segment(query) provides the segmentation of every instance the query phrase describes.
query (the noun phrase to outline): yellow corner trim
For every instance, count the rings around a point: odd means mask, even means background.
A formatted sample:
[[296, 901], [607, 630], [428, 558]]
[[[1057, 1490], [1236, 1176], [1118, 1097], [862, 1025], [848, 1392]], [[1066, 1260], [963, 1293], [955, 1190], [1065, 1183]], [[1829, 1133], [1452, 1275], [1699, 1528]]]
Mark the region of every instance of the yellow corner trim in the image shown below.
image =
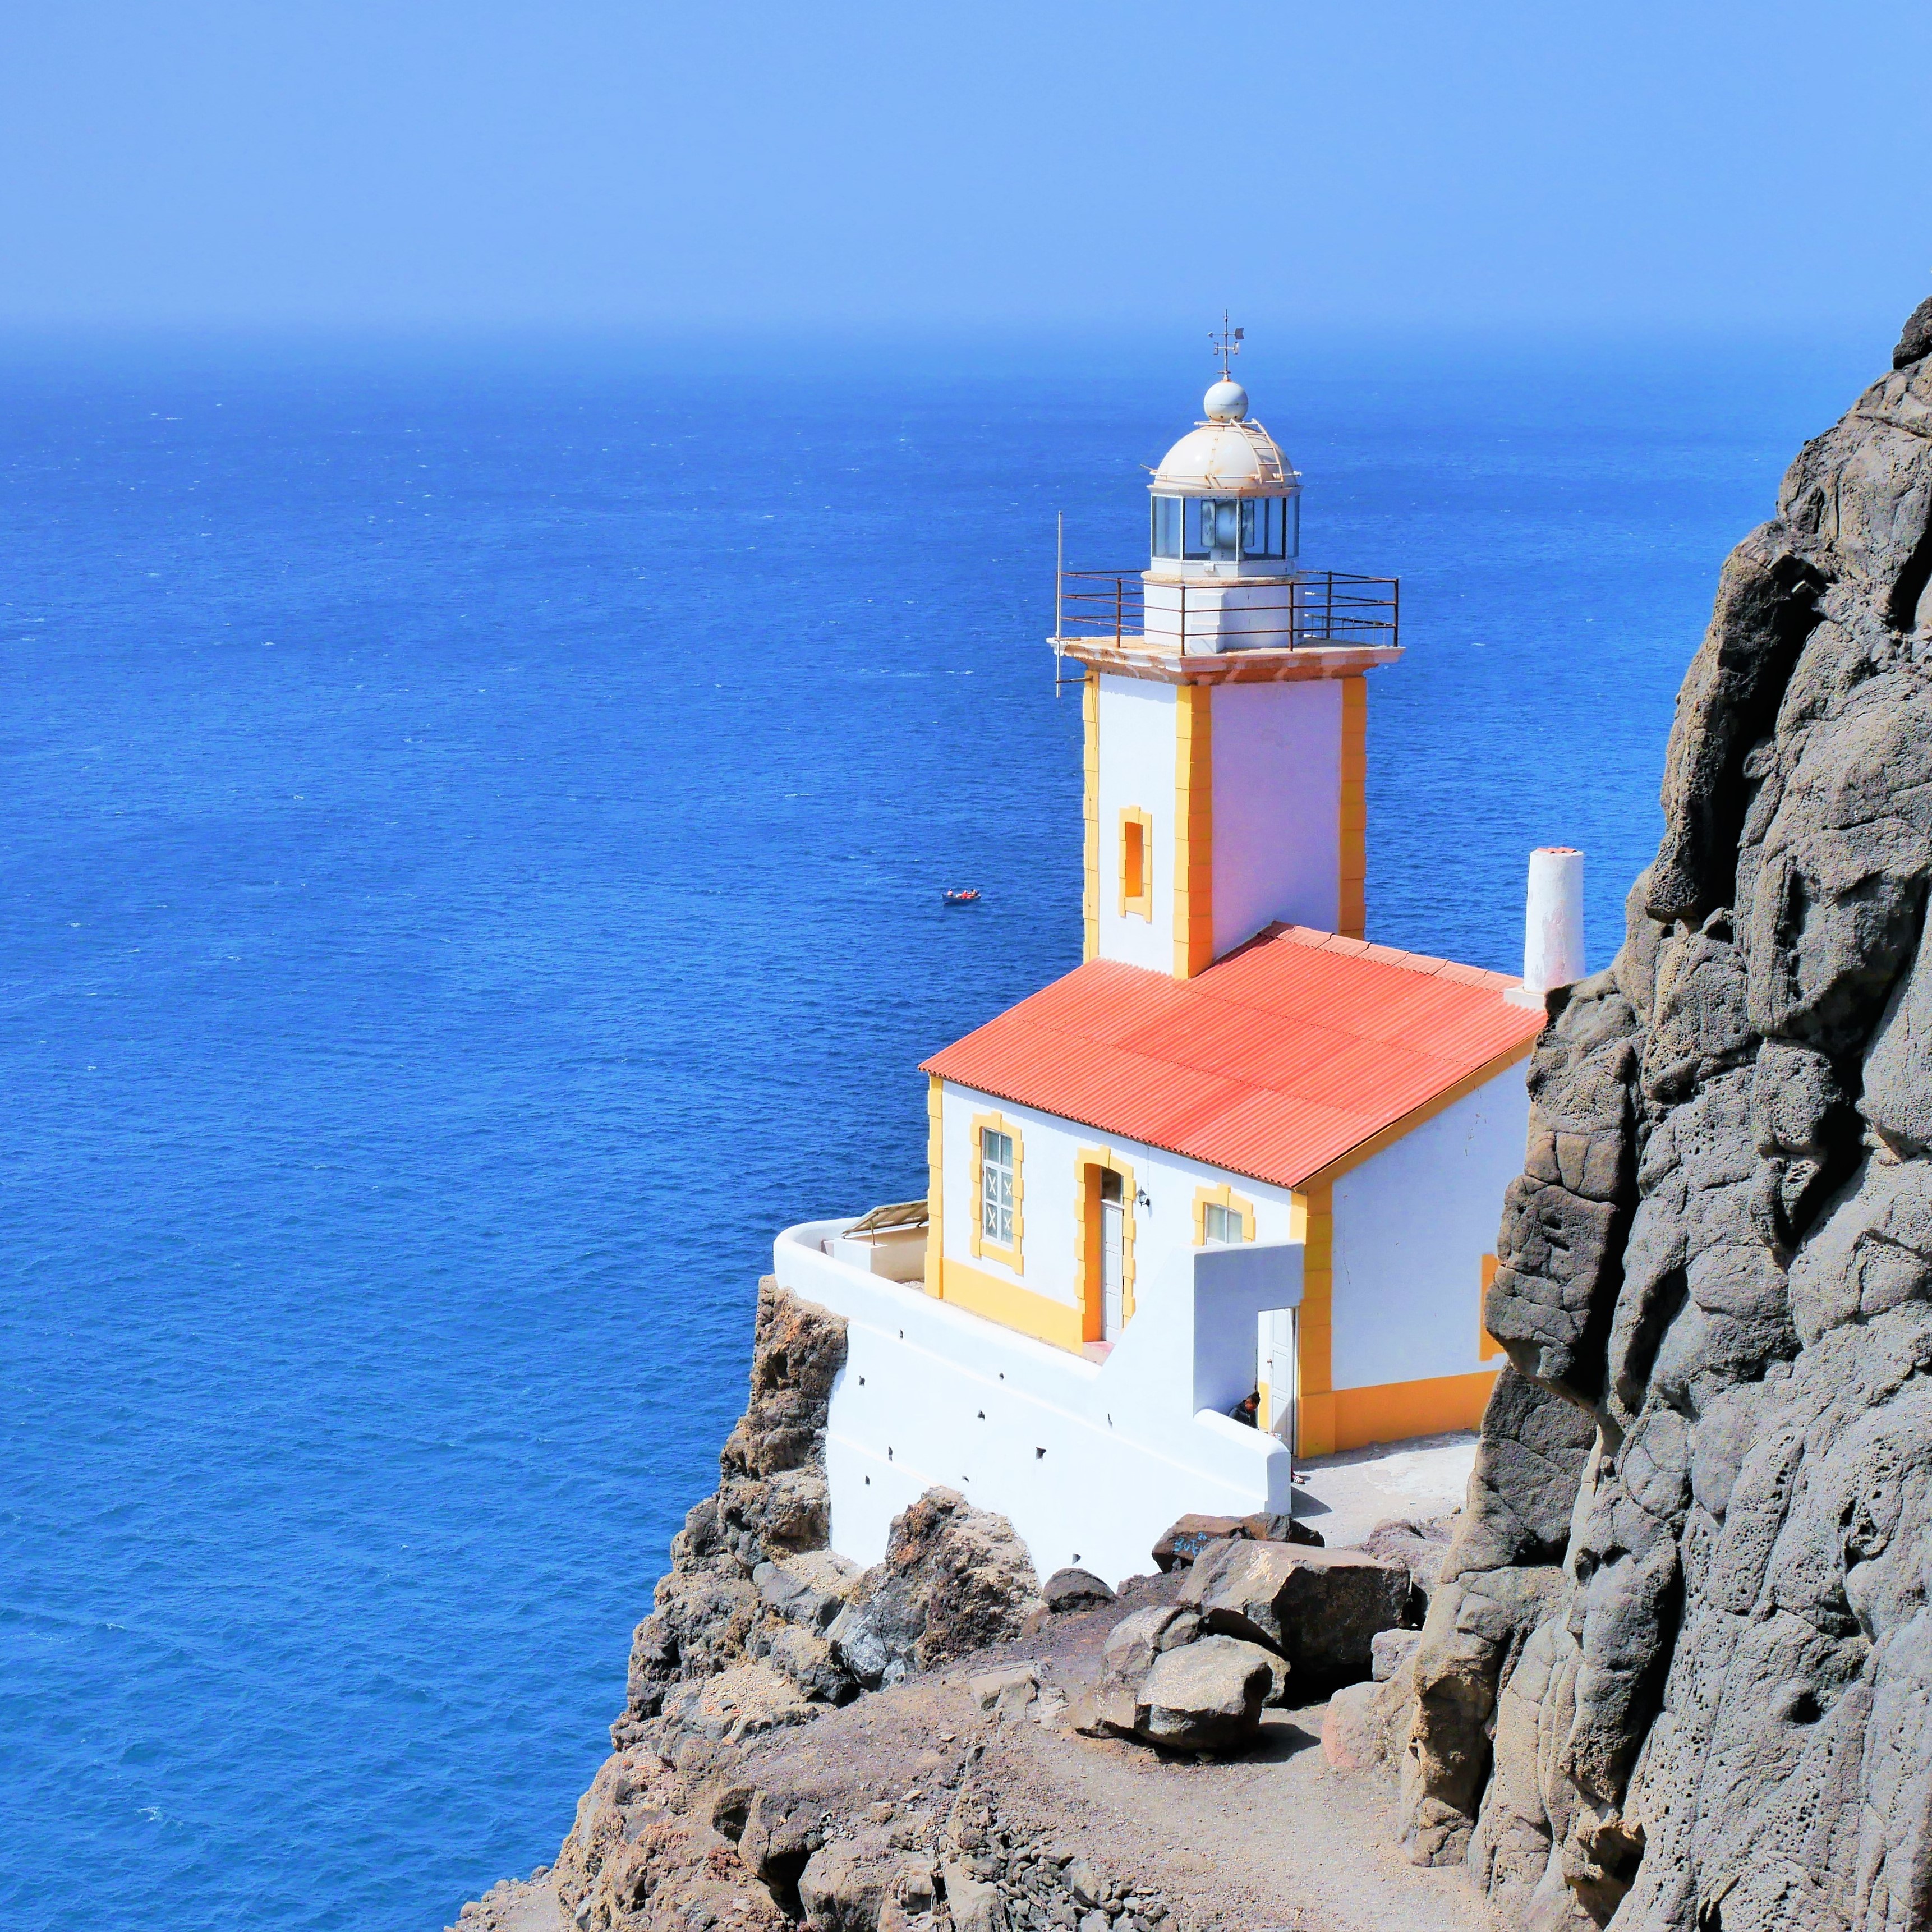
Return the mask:
[[1095, 1340], [1103, 1339], [1104, 1307], [1100, 1277], [1100, 1253], [1098, 1244], [1090, 1238], [1090, 1230], [1097, 1226], [1100, 1209], [1100, 1174], [1112, 1171], [1121, 1178], [1124, 1209], [1122, 1234], [1122, 1326], [1132, 1320], [1135, 1310], [1136, 1183], [1132, 1166], [1106, 1148], [1082, 1148], [1076, 1156], [1075, 1279], [1080, 1288], [1082, 1340]]
[[1055, 1346], [1078, 1353], [1082, 1343], [1082, 1310], [1076, 1306], [1062, 1304], [954, 1260], [943, 1264], [944, 1298], [949, 1304]]
[[944, 1160], [943, 1112], [944, 1084], [939, 1075], [928, 1075], [928, 1223], [925, 1269], [926, 1292], [936, 1298], [940, 1294], [940, 1263], [944, 1250], [943, 1196]]
[[1214, 957], [1211, 686], [1189, 684], [1177, 687], [1174, 862], [1174, 976], [1184, 980], [1196, 976], [1212, 963]]
[[1342, 680], [1342, 736], [1339, 808], [1338, 902], [1336, 931], [1345, 937], [1366, 938], [1366, 682], [1359, 674]]
[[1297, 1319], [1297, 1452], [1306, 1456], [1331, 1454], [1336, 1448], [1335, 1402], [1332, 1386], [1333, 1232], [1333, 1186], [1324, 1183], [1294, 1191], [1291, 1232], [1304, 1245], [1304, 1289]]
[[1150, 814], [1136, 807], [1122, 807], [1118, 815], [1118, 848], [1119, 862], [1119, 914], [1123, 917], [1135, 914], [1152, 921], [1154, 824]]
[[1082, 695], [1084, 732], [1083, 814], [1083, 959], [1090, 960], [1099, 956], [1099, 711], [1100, 672], [1090, 668], [1085, 674]]
[[1192, 1209], [1194, 1245], [1198, 1248], [1206, 1245], [1204, 1210], [1210, 1205], [1239, 1212], [1242, 1226], [1242, 1240], [1252, 1242], [1256, 1238], [1255, 1210], [1252, 1202], [1234, 1193], [1228, 1183], [1196, 1187]]
[[1502, 1345], [1496, 1340], [1483, 1324], [1483, 1312], [1486, 1295], [1498, 1268], [1498, 1257], [1492, 1253], [1480, 1256], [1479, 1270], [1478, 1320], [1478, 1360], [1486, 1361], [1502, 1358], [1506, 1354]]
[[[969, 1248], [974, 1258], [997, 1261], [1017, 1274], [1023, 1273], [1022, 1260], [1024, 1172], [1023, 1137], [1018, 1126], [998, 1112], [982, 1112], [972, 1117], [970, 1166], [973, 1222]], [[1012, 1143], [1012, 1240], [1009, 1246], [985, 1235], [984, 1134], [988, 1131], [1010, 1136]]]

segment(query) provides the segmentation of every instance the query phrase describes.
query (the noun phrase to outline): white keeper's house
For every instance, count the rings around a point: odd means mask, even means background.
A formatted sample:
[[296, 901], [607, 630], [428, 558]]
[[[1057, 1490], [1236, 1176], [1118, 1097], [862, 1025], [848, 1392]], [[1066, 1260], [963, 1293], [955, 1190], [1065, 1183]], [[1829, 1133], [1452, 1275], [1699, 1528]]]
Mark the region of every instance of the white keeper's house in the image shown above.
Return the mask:
[[[1365, 942], [1365, 734], [1369, 676], [1399, 662], [1396, 584], [1301, 567], [1299, 478], [1223, 369], [1198, 424], [1153, 472], [1148, 567], [1131, 573], [1061, 573], [1054, 649], [1081, 681], [1084, 708], [1084, 953], [1081, 966], [929, 1059], [927, 1200], [788, 1228], [775, 1244], [780, 1283], [847, 1318], [850, 1355], [832, 1396], [827, 1448], [833, 1547], [862, 1563], [878, 1560], [892, 1516], [937, 1484], [1010, 1517], [1042, 1575], [1074, 1562], [1114, 1581], [1149, 1567], [1150, 1543], [1180, 1513], [1289, 1509], [1292, 1460], [1476, 1425], [1502, 1358], [1479, 1321], [1504, 1186], [1522, 1168], [1528, 1119], [1524, 1064], [1543, 1021], [1543, 992], [1580, 975], [1580, 856], [1562, 850], [1534, 854], [1525, 980]], [[1255, 1425], [1230, 1412], [1258, 1394]]]

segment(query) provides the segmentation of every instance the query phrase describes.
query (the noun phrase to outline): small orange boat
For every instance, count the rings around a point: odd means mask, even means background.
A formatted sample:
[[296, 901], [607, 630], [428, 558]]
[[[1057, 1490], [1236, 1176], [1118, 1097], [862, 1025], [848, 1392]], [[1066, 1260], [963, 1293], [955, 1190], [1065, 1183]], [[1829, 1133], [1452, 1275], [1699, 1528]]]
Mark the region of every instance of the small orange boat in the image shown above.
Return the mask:
[[981, 896], [980, 889], [976, 888], [949, 889], [944, 891], [944, 902], [950, 907], [969, 904], [978, 902]]

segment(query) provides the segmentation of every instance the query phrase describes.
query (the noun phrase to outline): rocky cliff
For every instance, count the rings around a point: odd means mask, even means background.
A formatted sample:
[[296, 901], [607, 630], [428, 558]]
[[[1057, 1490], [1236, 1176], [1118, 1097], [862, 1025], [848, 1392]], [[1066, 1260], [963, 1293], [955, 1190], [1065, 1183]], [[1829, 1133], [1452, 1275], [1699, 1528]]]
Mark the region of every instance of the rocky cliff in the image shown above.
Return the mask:
[[1402, 1823], [1418, 1862], [1462, 1860], [1508, 1925], [1663, 1932], [1922, 1927], [1932, 1923], [1932, 1635], [1925, 1600], [1932, 1552], [1932, 950], [1925, 918], [1932, 865], [1932, 304], [1909, 321], [1893, 368], [1791, 466], [1774, 520], [1747, 537], [1724, 565], [1711, 625], [1682, 686], [1664, 762], [1663, 841], [1628, 898], [1626, 938], [1611, 968], [1558, 997], [1534, 1061], [1526, 1170], [1509, 1190], [1486, 1322], [1510, 1358], [1486, 1414], [1470, 1502], [1409, 1675]]

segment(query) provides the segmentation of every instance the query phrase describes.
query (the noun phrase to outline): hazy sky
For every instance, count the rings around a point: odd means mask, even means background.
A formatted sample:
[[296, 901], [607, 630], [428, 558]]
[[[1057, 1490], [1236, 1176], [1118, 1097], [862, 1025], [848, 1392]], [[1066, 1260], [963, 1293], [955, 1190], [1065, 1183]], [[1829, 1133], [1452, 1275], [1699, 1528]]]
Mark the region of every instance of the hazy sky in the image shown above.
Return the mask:
[[1322, 324], [1886, 329], [1932, 286], [1932, 6], [1925, 0], [1346, 0], [1160, 1], [704, 0], [13, 0], [0, 9], [0, 322], [406, 326], [1172, 326], [1220, 309]]

